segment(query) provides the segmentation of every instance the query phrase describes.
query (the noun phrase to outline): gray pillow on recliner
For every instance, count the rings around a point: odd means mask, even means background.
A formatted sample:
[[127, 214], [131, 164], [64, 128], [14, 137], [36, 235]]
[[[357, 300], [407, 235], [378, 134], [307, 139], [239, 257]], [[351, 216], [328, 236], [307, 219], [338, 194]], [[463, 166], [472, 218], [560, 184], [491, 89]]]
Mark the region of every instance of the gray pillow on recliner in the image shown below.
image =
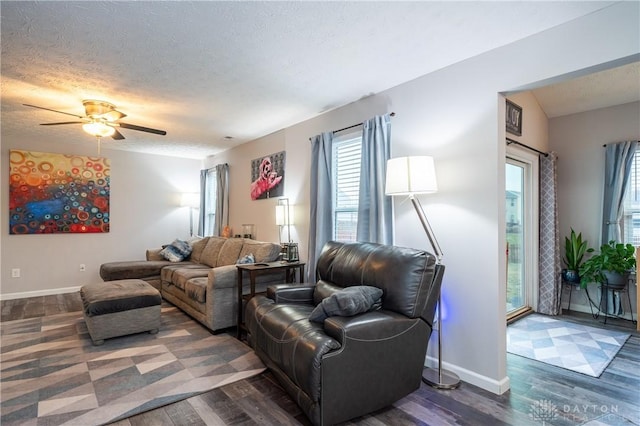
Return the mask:
[[370, 286], [352, 286], [336, 292], [322, 300], [314, 309], [310, 314], [309, 321], [322, 322], [327, 318], [331, 316], [351, 316], [369, 311], [380, 307], [383, 290], [379, 288]]

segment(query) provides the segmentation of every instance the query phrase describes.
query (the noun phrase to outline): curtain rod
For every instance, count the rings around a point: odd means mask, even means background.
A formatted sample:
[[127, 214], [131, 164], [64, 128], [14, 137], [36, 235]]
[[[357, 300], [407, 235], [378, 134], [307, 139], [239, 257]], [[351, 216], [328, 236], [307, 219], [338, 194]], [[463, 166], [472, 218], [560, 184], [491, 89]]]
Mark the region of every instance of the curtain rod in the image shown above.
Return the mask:
[[536, 152], [541, 155], [543, 155], [546, 157], [550, 154], [546, 153], [534, 148], [519, 142], [508, 138], [506, 138], [507, 145], [514, 144], [518, 145], [525, 148]]
[[[360, 122], [360, 123], [355, 124], [341, 129], [332, 131], [333, 134], [338, 133], [343, 131], [346, 130], [360, 126], [360, 125], [364, 124], [364, 122]], [[395, 116], [395, 112], [391, 112], [389, 115], [392, 117]]]
[[[640, 140], [635, 140], [633, 139], [629, 141], [632, 141], [630, 142], [636, 141], [634, 142], [639, 142], [640, 144]], [[610, 144], [615, 144], [620, 143], [622, 142], [613, 142]], [[607, 144], [603, 144], [602, 146], [606, 148], [607, 146]]]

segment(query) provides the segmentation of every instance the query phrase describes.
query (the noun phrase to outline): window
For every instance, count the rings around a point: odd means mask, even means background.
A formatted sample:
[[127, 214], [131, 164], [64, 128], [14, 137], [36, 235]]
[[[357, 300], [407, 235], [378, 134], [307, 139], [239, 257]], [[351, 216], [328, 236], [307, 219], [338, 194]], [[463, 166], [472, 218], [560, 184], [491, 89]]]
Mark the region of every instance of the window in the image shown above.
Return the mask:
[[204, 236], [210, 236], [214, 235], [217, 198], [217, 169], [216, 167], [208, 169], [206, 173], [205, 189], [204, 218], [204, 229], [201, 234]]
[[332, 172], [334, 185], [332, 194], [334, 222], [333, 239], [343, 242], [356, 241], [357, 228], [360, 174], [361, 156], [361, 147], [362, 141], [360, 136], [355, 137], [351, 136], [334, 142], [333, 149], [333, 168]]
[[622, 235], [624, 243], [630, 243], [635, 246], [640, 246], [640, 156], [637, 149], [633, 159], [628, 183], [623, 204]]

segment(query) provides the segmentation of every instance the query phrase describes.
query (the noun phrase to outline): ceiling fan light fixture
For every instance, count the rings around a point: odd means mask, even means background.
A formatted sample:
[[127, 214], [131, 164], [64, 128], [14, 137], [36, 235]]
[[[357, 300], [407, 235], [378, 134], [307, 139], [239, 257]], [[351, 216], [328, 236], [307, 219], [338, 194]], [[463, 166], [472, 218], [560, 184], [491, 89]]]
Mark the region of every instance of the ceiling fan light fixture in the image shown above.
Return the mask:
[[122, 140], [126, 138], [116, 129], [121, 128], [160, 135], [166, 135], [167, 131], [127, 123], [119, 122], [120, 119], [126, 117], [125, 113], [115, 110], [115, 106], [107, 102], [94, 100], [85, 100], [83, 103], [86, 112], [85, 116], [56, 110], [50, 108], [28, 104], [22, 104], [25, 106], [53, 112], [72, 116], [83, 121], [70, 121], [51, 123], [41, 123], [41, 125], [50, 126], [77, 124], [83, 124], [83, 130], [89, 134], [100, 139], [104, 137], [111, 137], [115, 140]]
[[115, 111], [115, 106], [108, 102], [96, 100], [84, 100], [83, 103], [87, 117], [96, 118], [110, 112]]
[[93, 136], [98, 137], [107, 137], [112, 136], [115, 132], [115, 128], [112, 127], [100, 122], [91, 122], [82, 125], [83, 130]]

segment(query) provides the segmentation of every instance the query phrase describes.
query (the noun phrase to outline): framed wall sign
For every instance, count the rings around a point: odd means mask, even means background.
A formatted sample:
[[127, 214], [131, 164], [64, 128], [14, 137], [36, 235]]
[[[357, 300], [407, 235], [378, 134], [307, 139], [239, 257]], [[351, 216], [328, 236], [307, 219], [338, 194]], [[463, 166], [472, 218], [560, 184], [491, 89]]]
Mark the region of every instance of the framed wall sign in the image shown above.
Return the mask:
[[522, 108], [516, 104], [506, 99], [506, 131], [510, 133], [518, 136], [522, 136]]

